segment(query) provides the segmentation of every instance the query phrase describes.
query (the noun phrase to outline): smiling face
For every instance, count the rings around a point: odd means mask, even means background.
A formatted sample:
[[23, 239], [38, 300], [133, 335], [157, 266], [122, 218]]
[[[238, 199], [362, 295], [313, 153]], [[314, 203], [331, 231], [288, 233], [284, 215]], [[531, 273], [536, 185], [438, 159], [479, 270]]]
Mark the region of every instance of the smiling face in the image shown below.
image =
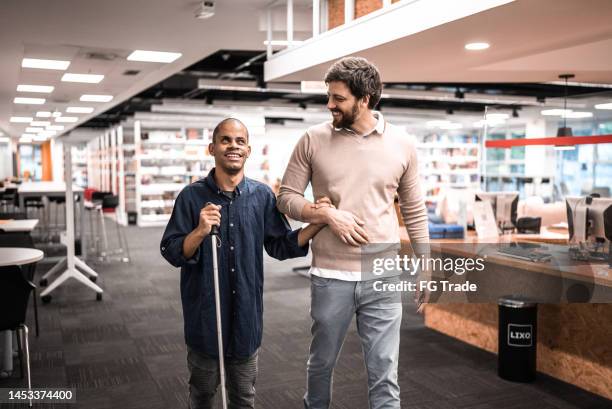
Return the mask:
[[358, 100], [351, 92], [345, 83], [341, 81], [332, 81], [327, 84], [328, 88], [328, 100], [327, 107], [332, 114], [333, 122], [333, 126], [337, 128], [350, 128], [359, 117], [365, 108], [367, 110], [367, 97]]
[[215, 159], [215, 166], [219, 168], [226, 173], [232, 175], [240, 173], [243, 169], [245, 163], [251, 152], [251, 148], [248, 144], [248, 133], [245, 127], [239, 121], [233, 120], [227, 120], [220, 125], [216, 134], [213, 138], [213, 143], [209, 144], [209, 152]]

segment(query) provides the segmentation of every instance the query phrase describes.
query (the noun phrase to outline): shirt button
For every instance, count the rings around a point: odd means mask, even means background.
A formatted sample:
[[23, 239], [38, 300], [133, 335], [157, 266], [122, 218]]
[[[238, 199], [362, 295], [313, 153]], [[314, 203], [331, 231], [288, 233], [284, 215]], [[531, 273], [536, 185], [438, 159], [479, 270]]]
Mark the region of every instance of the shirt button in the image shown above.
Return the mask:
[[234, 226], [233, 223], [230, 223], [230, 227], [233, 227]]
[[232, 267], [231, 272], [235, 272], [235, 269], [233, 268]]
[[232, 246], [230, 246], [230, 250], [233, 251], [234, 249], [234, 247]]
[[236, 291], [234, 290], [233, 289], [232, 294], [236, 294]]
[[161, 250], [164, 251], [165, 251], [165, 247], [161, 247]]

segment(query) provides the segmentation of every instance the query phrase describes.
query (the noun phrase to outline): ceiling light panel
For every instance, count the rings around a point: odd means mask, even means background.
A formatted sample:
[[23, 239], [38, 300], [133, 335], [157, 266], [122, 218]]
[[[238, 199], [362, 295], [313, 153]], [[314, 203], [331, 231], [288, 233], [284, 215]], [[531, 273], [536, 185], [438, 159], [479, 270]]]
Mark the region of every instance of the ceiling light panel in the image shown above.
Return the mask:
[[58, 60], [39, 59], [31, 58], [23, 58], [22, 63], [22, 67], [25, 68], [48, 69], [53, 70], [66, 70], [70, 64], [70, 61]]
[[51, 112], [47, 111], [40, 111], [36, 112], [36, 117], [42, 118], [46, 118], [51, 117]]
[[545, 116], [561, 116], [570, 112], [572, 111], [569, 109], [549, 109], [547, 110], [542, 110], [540, 113]]
[[14, 99], [14, 103], [17, 104], [33, 104], [40, 105], [44, 104], [46, 100], [43, 98], [35, 98], [19, 97], [15, 97]]
[[32, 126], [38, 126], [42, 127], [50, 125], [50, 122], [48, 121], [31, 121], [30, 124]]
[[489, 48], [491, 44], [484, 42], [472, 42], [474, 43], [469, 43], [465, 45], [465, 49], [467, 50], [474, 51], [484, 50]]
[[61, 81], [66, 82], [89, 83], [100, 83], [104, 79], [104, 75], [98, 74], [84, 74], [70, 73], [66, 73], [62, 76]]
[[139, 50], [134, 50], [127, 58], [127, 60], [134, 61], [150, 62], [167, 63], [172, 63], [183, 55], [181, 53], [171, 52], [152, 51]]
[[15, 123], [29, 123], [34, 119], [31, 117], [26, 117], [14, 116], [10, 118], [10, 122]]
[[53, 86], [35, 85], [19, 84], [17, 87], [17, 91], [20, 92], [42, 93], [49, 93], [53, 92], [54, 88]]
[[79, 118], [77, 117], [62, 116], [55, 119], [56, 122], [61, 123], [72, 123], [77, 122]]
[[68, 107], [66, 110], [67, 113], [82, 113], [86, 114], [91, 113], [95, 110], [94, 109], [93, 107]]
[[88, 94], [87, 94], [85, 94], [80, 97], [80, 101], [85, 102], [110, 102], [113, 98], [113, 96], [111, 95]]

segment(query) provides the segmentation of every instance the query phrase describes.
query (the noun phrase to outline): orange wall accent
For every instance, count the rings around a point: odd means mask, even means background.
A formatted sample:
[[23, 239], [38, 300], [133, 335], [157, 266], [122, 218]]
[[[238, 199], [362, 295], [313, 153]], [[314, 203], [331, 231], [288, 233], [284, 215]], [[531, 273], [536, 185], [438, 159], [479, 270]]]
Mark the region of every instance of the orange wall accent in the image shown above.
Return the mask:
[[329, 0], [328, 5], [328, 29], [332, 29], [341, 25], [344, 23], [344, 0]]
[[[328, 5], [328, 29], [332, 29], [341, 25], [344, 24], [344, 0], [329, 0]], [[383, 4], [383, 0], [355, 0], [354, 18], [358, 18], [381, 8]], [[392, 0], [393, 4], [401, 0]]]
[[355, 18], [358, 18], [376, 10], [382, 8], [382, 0], [355, 0], [355, 9], [354, 14]]
[[[329, 0], [328, 5], [328, 30], [344, 24], [344, 10], [345, 4], [344, 0]], [[355, 0], [354, 18], [358, 18], [378, 9], [382, 8], [382, 0]]]
[[42, 181], [53, 181], [52, 163], [51, 146], [51, 141], [47, 141], [41, 144], [41, 148], [42, 172]]

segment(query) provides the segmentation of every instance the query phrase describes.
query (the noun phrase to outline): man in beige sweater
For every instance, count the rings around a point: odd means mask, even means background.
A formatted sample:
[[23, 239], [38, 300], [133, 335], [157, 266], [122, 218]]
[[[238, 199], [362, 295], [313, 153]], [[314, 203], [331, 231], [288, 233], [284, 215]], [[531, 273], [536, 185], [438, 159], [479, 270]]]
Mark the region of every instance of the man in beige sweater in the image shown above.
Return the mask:
[[[371, 409], [400, 408], [399, 389], [397, 374], [402, 307], [395, 294], [375, 290], [374, 281], [399, 282], [399, 276], [376, 278], [362, 268], [362, 254], [368, 243], [399, 243], [399, 228], [394, 208], [394, 195], [399, 194], [401, 212], [412, 243], [429, 243], [426, 208], [420, 190], [415, 140], [406, 135], [402, 129], [385, 122], [382, 114], [373, 110], [381, 97], [382, 83], [377, 68], [363, 58], [347, 57], [333, 64], [326, 74], [325, 81], [328, 87], [328, 108], [332, 114], [332, 121], [310, 127], [296, 145], [283, 178], [278, 199], [278, 209], [295, 220], [328, 225], [312, 241], [311, 295], [312, 339], [307, 367], [307, 391], [303, 399], [306, 409], [329, 408], [331, 401], [332, 374], [348, 328], [355, 315], [368, 375], [368, 394]], [[328, 196], [336, 208], [320, 208], [304, 198], [304, 191], [311, 182], [315, 199]]]

